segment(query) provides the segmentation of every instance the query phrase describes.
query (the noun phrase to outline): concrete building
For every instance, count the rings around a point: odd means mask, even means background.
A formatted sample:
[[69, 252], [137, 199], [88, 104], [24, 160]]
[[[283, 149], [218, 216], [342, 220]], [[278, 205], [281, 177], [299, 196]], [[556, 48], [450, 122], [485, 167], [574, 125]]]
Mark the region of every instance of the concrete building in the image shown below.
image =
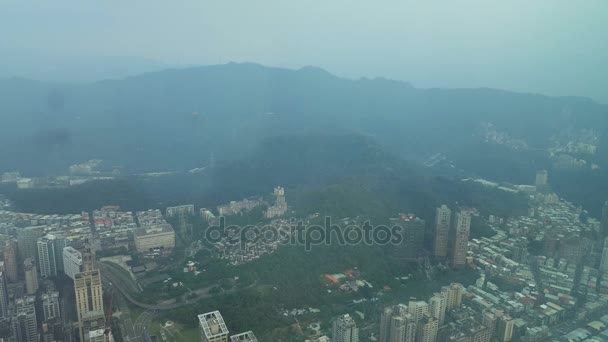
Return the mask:
[[63, 255], [64, 273], [74, 281], [74, 275], [83, 271], [83, 265], [82, 254], [77, 250], [72, 247], [68, 246], [69, 247], [64, 247], [63, 251]]
[[443, 258], [447, 257], [448, 253], [448, 244], [450, 228], [451, 210], [445, 205], [440, 206], [442, 207], [436, 208], [435, 225], [435, 232], [434, 247], [433, 255], [437, 258]]
[[408, 312], [412, 317], [413, 321], [417, 323], [424, 317], [424, 315], [429, 313], [429, 304], [423, 301], [418, 301], [414, 298], [412, 297], [409, 301], [407, 306], [408, 310]]
[[43, 236], [44, 232], [45, 226], [33, 226], [29, 227], [17, 229], [17, 240], [18, 246], [19, 260], [23, 261], [28, 258], [30, 258], [34, 261], [37, 261], [37, 242], [39, 238]]
[[417, 342], [433, 342], [437, 341], [438, 325], [438, 321], [429, 314], [427, 312], [423, 317], [419, 323], [418, 322], [418, 327]]
[[400, 226], [402, 238], [401, 244], [391, 245], [393, 258], [394, 257], [397, 261], [405, 263], [415, 261], [424, 256], [423, 252], [423, 247], [425, 227], [425, 221], [412, 214], [403, 214], [398, 218], [393, 218], [390, 220], [392, 226]]
[[445, 316], [447, 305], [447, 299], [440, 293], [435, 293], [429, 300], [429, 312], [433, 318], [437, 319], [439, 326], [443, 326], [445, 320]]
[[275, 203], [266, 210], [265, 215], [266, 218], [272, 218], [284, 215], [287, 211], [288, 208], [285, 197], [285, 191], [283, 187], [276, 187], [273, 193], [275, 197]]
[[464, 290], [462, 284], [457, 283], [453, 283], [448, 286], [443, 286], [441, 289], [441, 293], [444, 298], [446, 298], [446, 311], [448, 311], [459, 308], [462, 303], [462, 298]]
[[34, 180], [30, 178], [21, 178], [16, 181], [18, 190], [19, 189], [32, 189], [34, 186]]
[[9, 301], [7, 285], [6, 273], [4, 272], [0, 272], [0, 321], [7, 319], [8, 319], [9, 315]]
[[506, 315], [502, 315], [498, 318], [497, 329], [497, 336], [500, 342], [509, 342], [512, 338], [514, 326], [513, 320], [510, 316]]
[[18, 280], [18, 276], [17, 269], [18, 271], [17, 262], [18, 264], [17, 255], [17, 243], [12, 240], [7, 241], [3, 251], [3, 255], [4, 259], [6, 276], [8, 282], [15, 282]]
[[468, 248], [471, 220], [471, 214], [467, 211], [463, 210], [456, 213], [454, 221], [453, 238], [452, 261], [452, 266], [455, 268], [460, 268], [465, 267]]
[[20, 298], [15, 301], [15, 310], [11, 321], [12, 341], [19, 342], [38, 342], [39, 338], [37, 328], [37, 320], [35, 308], [35, 297], [29, 295], [28, 297]]
[[195, 212], [194, 209], [194, 205], [180, 205], [182, 206], [168, 207], [166, 210], [166, 216], [168, 217], [172, 217], [182, 215], [188, 215], [193, 216]]
[[607, 236], [604, 240], [603, 245], [600, 262], [600, 271], [604, 273], [604, 274], [608, 274], [608, 238]]
[[26, 292], [28, 295], [32, 295], [36, 293], [39, 287], [37, 269], [32, 258], [26, 258], [24, 262], [24, 272], [25, 276]]
[[105, 329], [101, 328], [103, 329], [98, 329], [89, 331], [87, 335], [85, 337], [85, 342], [106, 342], [106, 340]]
[[349, 314], [345, 314], [338, 317], [333, 321], [332, 332], [332, 342], [359, 342], [359, 330], [357, 327], [355, 322]]
[[536, 189], [546, 187], [548, 184], [548, 171], [546, 170], [541, 170], [536, 172], [535, 185], [538, 188]]
[[54, 235], [49, 234], [45, 236], [38, 239], [37, 244], [39, 267], [40, 274], [42, 278], [46, 278], [53, 277], [57, 276], [57, 264], [56, 249], [55, 245], [56, 243]]
[[48, 292], [41, 296], [43, 311], [43, 315], [44, 321], [48, 321], [52, 319], [61, 317], [59, 306], [59, 292]]
[[602, 209], [602, 214], [600, 222], [600, 234], [602, 239], [604, 239], [608, 237], [608, 201], [605, 201], [604, 205]]
[[81, 340], [85, 339], [89, 332], [103, 328], [105, 325], [105, 319], [103, 301], [103, 294], [102, 281], [100, 271], [95, 268], [94, 263], [94, 255], [89, 241], [87, 237], [82, 253], [83, 267], [83, 272], [74, 274], [74, 285], [78, 323]]
[[230, 342], [258, 342], [258, 341], [253, 332], [251, 331], [247, 331], [230, 337]]
[[141, 228], [134, 231], [134, 238], [137, 253], [146, 253], [158, 248], [175, 248], [175, 232], [170, 224], [162, 224], [156, 226]]
[[228, 338], [229, 332], [227, 328], [223, 318], [219, 311], [210, 312], [198, 315], [199, 322], [199, 326], [201, 338], [201, 342], [228, 342]]

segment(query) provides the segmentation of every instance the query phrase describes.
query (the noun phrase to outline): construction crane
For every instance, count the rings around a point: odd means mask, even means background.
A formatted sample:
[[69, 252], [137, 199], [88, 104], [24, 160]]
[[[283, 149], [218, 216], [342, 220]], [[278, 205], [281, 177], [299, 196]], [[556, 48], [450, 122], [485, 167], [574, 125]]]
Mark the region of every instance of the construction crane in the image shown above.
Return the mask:
[[104, 333], [106, 342], [111, 342], [113, 341], [111, 331], [111, 325], [113, 310], [113, 308], [114, 288], [112, 287], [110, 295], [110, 299], [107, 313], [105, 321], [105, 329]]

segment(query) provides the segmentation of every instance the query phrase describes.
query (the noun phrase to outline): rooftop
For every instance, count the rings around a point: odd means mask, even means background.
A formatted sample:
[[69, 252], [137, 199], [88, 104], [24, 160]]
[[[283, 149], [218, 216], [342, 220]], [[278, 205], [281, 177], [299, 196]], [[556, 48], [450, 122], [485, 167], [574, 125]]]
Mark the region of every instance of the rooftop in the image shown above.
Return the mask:
[[258, 341], [252, 331], [248, 331], [235, 335], [231, 336], [230, 339], [231, 342], [256, 342]]
[[219, 311], [215, 311], [206, 313], [198, 315], [199, 323], [204, 333], [207, 338], [211, 338], [228, 334], [228, 330], [224, 321], [224, 320]]

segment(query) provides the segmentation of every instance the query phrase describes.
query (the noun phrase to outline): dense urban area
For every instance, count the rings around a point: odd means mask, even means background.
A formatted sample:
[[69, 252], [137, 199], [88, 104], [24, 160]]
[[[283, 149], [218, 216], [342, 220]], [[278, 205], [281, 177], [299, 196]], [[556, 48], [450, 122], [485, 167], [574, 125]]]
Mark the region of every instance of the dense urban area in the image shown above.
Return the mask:
[[[213, 208], [196, 208], [191, 204], [129, 212], [112, 203], [92, 211], [67, 214], [38, 214], [18, 212], [8, 197], [0, 201], [1, 260], [0, 265], [0, 313], [5, 341], [248, 341], [269, 340], [325, 342], [368, 341], [446, 342], [537, 341], [553, 340], [573, 342], [608, 340], [608, 203], [604, 207], [600, 221], [551, 191], [549, 172], [542, 170], [537, 172], [534, 184], [508, 186], [481, 179], [462, 179], [504, 192], [523, 194], [527, 199], [528, 213], [521, 216], [482, 215], [477, 208], [442, 205], [436, 208], [434, 217], [420, 217], [405, 210], [389, 219], [391, 227], [402, 227], [402, 240], [380, 247], [397, 276], [381, 278], [373, 267], [353, 262], [332, 270], [325, 269], [311, 278], [323, 292], [312, 294], [320, 300], [304, 303], [300, 300], [278, 302], [251, 310], [253, 317], [237, 323], [230, 306], [247, 304], [257, 292], [280, 298], [283, 284], [273, 283], [255, 271], [270, 266], [261, 263], [295, 247], [302, 251], [304, 246], [286, 246], [278, 235], [290, 241], [295, 220], [308, 224], [322, 219], [318, 213], [294, 219], [285, 188], [278, 186], [271, 193], [232, 201]], [[205, 232], [224, 220], [234, 223], [271, 226], [278, 234], [266, 240], [236, 241], [229, 234], [210, 241]], [[96, 160], [70, 167], [70, 176], [60, 177], [61, 186], [76, 186], [112, 176], [95, 174]], [[49, 179], [23, 178], [17, 171], [2, 174], [2, 184], [14, 184], [22, 190], [49, 186]], [[472, 238], [471, 221], [480, 218], [491, 232]], [[362, 218], [338, 218], [340, 229], [362, 222]], [[256, 309], [260, 320], [272, 320], [273, 324], [242, 325], [256, 321]], [[299, 256], [327, 253], [313, 249]]]

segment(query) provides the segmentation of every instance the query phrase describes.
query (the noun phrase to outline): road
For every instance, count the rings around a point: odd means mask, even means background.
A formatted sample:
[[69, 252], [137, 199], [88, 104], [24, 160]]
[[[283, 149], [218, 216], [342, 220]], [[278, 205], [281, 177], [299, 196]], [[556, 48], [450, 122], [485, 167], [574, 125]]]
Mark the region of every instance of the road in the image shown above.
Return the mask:
[[144, 341], [144, 336], [149, 335], [149, 325], [153, 320], [156, 314], [155, 311], [144, 311], [137, 319], [134, 324], [135, 335], [139, 338], [137, 341]]
[[120, 331], [122, 335], [124, 341], [130, 342], [132, 341], [136, 341], [138, 342], [143, 340], [141, 336], [137, 336], [134, 327], [131, 317], [130, 311], [128, 307], [122, 294], [115, 292], [114, 295], [114, 304], [117, 310], [121, 313], [119, 317], [120, 325], [121, 329]]
[[[174, 298], [163, 303], [149, 304], [141, 302], [132, 297], [127, 289], [132, 288], [132, 284], [126, 284], [126, 280], [119, 275], [116, 274], [113, 270], [102, 263], [98, 263], [104, 281], [112, 283], [115, 289], [117, 289], [123, 295], [126, 300], [134, 305], [147, 310], [171, 310], [186, 305], [191, 304], [203, 299], [226, 294], [233, 293], [239, 291], [235, 286], [228, 290], [215, 294], [209, 293], [212, 288], [217, 285], [210, 286], [196, 290], [190, 293], [185, 294], [181, 297], [182, 301], [179, 302]], [[198, 297], [192, 298], [186, 298], [193, 293]], [[245, 288], [251, 288], [257, 284], [253, 283]]]

